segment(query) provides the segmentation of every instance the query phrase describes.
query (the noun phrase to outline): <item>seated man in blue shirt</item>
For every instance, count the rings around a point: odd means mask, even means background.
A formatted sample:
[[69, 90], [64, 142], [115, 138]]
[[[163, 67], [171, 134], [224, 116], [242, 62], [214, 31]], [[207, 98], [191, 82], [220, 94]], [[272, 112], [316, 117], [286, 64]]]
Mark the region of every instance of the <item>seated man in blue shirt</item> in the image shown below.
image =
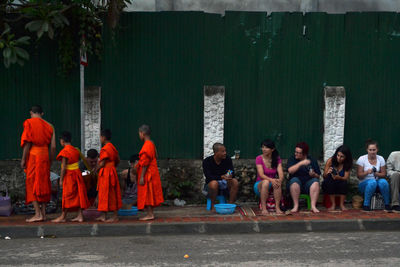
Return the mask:
[[226, 157], [226, 149], [224, 145], [220, 143], [215, 143], [213, 146], [214, 155], [208, 157], [203, 160], [203, 171], [206, 178], [206, 185], [208, 188], [208, 196], [211, 200], [211, 206], [213, 210], [215, 201], [219, 191], [228, 190], [229, 192], [229, 203], [233, 203], [235, 202], [238, 190], [238, 182], [235, 176], [234, 170], [231, 158]]
[[290, 212], [298, 212], [299, 206], [299, 197], [301, 193], [310, 195], [311, 203], [311, 208], [313, 212], [317, 213], [320, 211], [316, 208], [316, 204], [320, 191], [319, 178], [321, 174], [317, 161], [308, 156], [309, 147], [307, 143], [301, 142], [297, 144], [296, 143], [295, 154], [288, 159], [287, 165], [290, 179], [288, 185], [292, 199], [294, 204], [293, 208]]

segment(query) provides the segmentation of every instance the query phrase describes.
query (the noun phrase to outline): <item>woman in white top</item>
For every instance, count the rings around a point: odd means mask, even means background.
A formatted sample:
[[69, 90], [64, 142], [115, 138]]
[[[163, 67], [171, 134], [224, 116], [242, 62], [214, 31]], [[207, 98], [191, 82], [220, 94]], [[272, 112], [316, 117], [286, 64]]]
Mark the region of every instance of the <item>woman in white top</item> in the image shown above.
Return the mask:
[[385, 211], [391, 211], [390, 202], [390, 195], [389, 186], [388, 182], [384, 179], [386, 176], [386, 168], [385, 161], [383, 157], [377, 154], [378, 150], [378, 146], [377, 142], [369, 139], [366, 143], [367, 154], [360, 157], [357, 161], [357, 175], [360, 181], [359, 186], [359, 191], [364, 194], [363, 211], [371, 211], [370, 207], [370, 203], [372, 195], [378, 190], [382, 195], [384, 199], [385, 205]]

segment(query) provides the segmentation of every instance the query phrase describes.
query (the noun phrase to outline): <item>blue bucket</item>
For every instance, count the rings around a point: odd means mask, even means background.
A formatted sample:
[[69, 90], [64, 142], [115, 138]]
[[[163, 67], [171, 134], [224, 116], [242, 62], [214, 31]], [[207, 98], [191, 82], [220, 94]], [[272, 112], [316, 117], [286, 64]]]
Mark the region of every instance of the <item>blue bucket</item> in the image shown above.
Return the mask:
[[236, 206], [236, 204], [215, 204], [214, 206], [217, 213], [222, 214], [230, 214], [234, 213]]
[[118, 211], [118, 215], [121, 216], [133, 216], [137, 215], [138, 211], [137, 207], [133, 206], [132, 207], [130, 210], [125, 209], [121, 209]]

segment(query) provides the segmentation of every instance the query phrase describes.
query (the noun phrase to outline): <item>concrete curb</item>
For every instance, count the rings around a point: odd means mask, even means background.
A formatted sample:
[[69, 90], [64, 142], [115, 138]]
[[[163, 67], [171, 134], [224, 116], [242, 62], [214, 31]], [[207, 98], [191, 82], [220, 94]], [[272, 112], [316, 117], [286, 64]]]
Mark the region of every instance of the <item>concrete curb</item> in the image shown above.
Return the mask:
[[13, 239], [16, 238], [58, 237], [90, 237], [125, 236], [152, 235], [213, 234], [242, 234], [259, 233], [263, 234], [278, 233], [296, 233], [319, 232], [343, 232], [366, 231], [400, 231], [400, 219], [355, 219], [353, 220], [309, 220], [287, 221], [272, 221], [274, 222], [262, 221], [228, 222], [193, 222], [185, 223], [181, 222], [175, 223], [154, 223], [140, 224], [136, 223], [98, 224], [70, 224], [48, 225], [22, 226], [0, 226], [0, 238], [4, 238], [8, 236]]

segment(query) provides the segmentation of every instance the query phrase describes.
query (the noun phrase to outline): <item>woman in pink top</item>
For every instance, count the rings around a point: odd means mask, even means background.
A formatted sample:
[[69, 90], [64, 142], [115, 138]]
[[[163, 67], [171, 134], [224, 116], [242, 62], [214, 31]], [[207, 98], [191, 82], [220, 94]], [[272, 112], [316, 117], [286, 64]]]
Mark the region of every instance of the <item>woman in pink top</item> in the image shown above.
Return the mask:
[[283, 214], [280, 208], [279, 204], [281, 199], [282, 191], [281, 185], [283, 180], [283, 170], [280, 157], [278, 151], [276, 150], [274, 142], [266, 138], [261, 144], [262, 154], [256, 157], [257, 179], [254, 185], [254, 190], [256, 195], [260, 197], [262, 215], [267, 215], [266, 202], [268, 195], [270, 189], [273, 188], [273, 192], [276, 205], [276, 214]]

